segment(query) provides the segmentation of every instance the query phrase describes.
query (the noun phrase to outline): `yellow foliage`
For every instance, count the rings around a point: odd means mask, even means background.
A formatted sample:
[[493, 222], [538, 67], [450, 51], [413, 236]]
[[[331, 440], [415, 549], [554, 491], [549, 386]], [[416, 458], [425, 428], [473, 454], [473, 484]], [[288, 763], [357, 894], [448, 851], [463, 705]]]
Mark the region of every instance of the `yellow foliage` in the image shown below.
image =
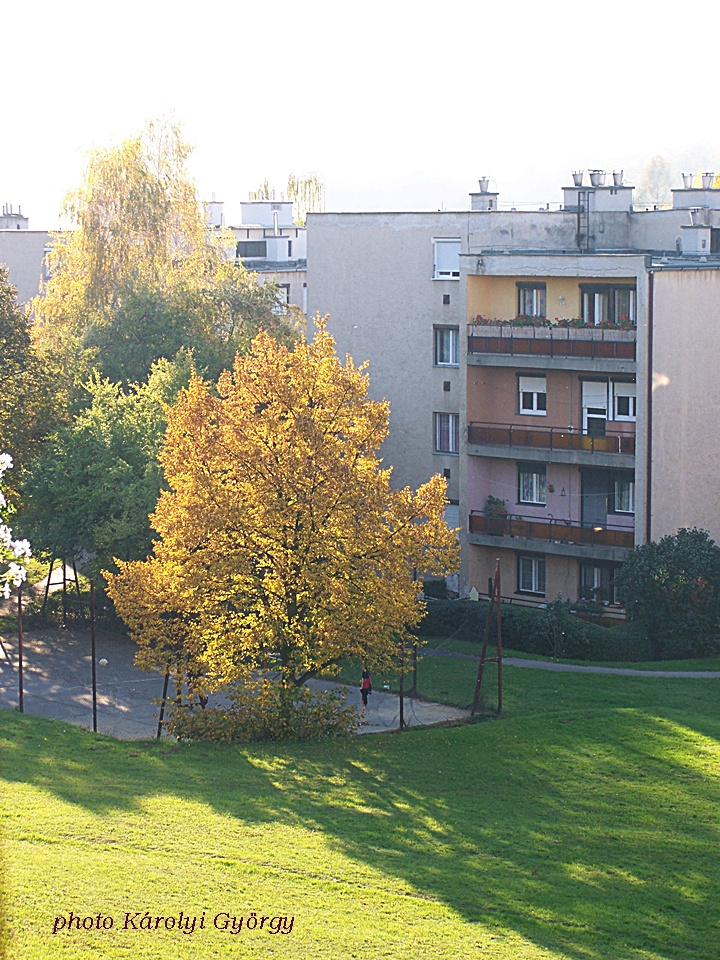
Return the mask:
[[415, 492], [390, 488], [390, 471], [382, 468], [377, 452], [388, 431], [389, 404], [367, 399], [368, 376], [348, 358], [343, 366], [323, 320], [317, 320], [315, 338], [289, 349], [262, 332], [253, 342], [250, 352], [221, 376], [216, 389], [196, 376], [171, 412], [162, 461], [170, 490], [161, 494], [152, 522], [159, 535], [152, 557], [141, 563], [120, 563], [120, 574], [109, 577], [111, 597], [142, 649], [138, 660], [147, 667], [182, 659], [193, 673], [203, 673], [206, 686], [245, 678], [265, 664], [280, 672], [284, 688], [295, 686], [346, 657], [360, 657], [374, 667], [390, 665], [399, 638], [423, 616], [419, 592], [422, 573], [441, 574], [457, 569], [457, 537], [445, 525], [446, 483], [437, 475]]

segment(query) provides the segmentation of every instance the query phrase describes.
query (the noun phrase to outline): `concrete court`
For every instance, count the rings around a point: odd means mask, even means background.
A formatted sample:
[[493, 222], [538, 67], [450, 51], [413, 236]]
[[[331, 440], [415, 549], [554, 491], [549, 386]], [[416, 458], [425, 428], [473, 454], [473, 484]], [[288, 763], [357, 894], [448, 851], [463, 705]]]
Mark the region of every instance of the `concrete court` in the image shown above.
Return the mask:
[[[91, 645], [89, 633], [73, 627], [64, 629], [31, 630], [23, 633], [24, 709], [26, 713], [61, 720], [92, 730]], [[122, 739], [146, 739], [156, 736], [158, 705], [154, 702], [162, 697], [163, 678], [162, 674], [141, 672], [134, 664], [135, 645], [124, 638], [97, 636], [97, 660], [108, 659], [107, 667], [97, 666], [97, 698], [98, 732]], [[18, 707], [18, 635], [4, 631], [0, 648], [0, 708], [11, 709]], [[399, 721], [399, 697], [375, 689], [370, 697], [366, 717], [368, 724], [359, 728], [359, 733], [376, 733], [397, 730]], [[405, 698], [404, 719], [408, 726], [422, 725], [466, 719], [470, 712], [437, 703]], [[349, 700], [360, 708], [359, 688], [341, 686]], [[321, 688], [340, 686], [326, 681], [316, 681], [315, 685]]]

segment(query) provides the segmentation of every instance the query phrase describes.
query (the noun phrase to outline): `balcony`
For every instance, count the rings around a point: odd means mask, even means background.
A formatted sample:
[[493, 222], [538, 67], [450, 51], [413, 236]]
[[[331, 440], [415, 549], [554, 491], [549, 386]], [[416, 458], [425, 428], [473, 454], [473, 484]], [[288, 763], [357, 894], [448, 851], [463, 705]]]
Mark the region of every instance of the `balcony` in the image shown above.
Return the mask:
[[634, 467], [635, 445], [635, 433], [591, 435], [558, 427], [529, 426], [514, 424], [471, 422], [468, 426], [468, 450], [469, 454], [516, 459], [519, 455], [525, 459], [601, 466]]
[[514, 326], [510, 324], [472, 325], [468, 326], [468, 363], [476, 365], [493, 365], [535, 368], [545, 366], [573, 370], [608, 370], [616, 372], [635, 372], [636, 350], [636, 330], [592, 327], [552, 327]]
[[[469, 542], [481, 545], [590, 558], [623, 561], [634, 544], [634, 530], [626, 527], [616, 527], [555, 518], [542, 519], [522, 517], [489, 517], [479, 511], [471, 511], [469, 519]], [[513, 541], [506, 543], [499, 542], [504, 538]]]

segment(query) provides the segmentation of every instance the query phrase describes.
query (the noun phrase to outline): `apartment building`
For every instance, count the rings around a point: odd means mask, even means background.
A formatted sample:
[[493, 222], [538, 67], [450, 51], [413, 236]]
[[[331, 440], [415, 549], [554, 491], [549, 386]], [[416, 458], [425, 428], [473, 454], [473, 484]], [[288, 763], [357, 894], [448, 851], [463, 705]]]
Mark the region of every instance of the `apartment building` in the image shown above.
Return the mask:
[[392, 466], [394, 485], [417, 487], [438, 472], [447, 478], [453, 526], [459, 525], [460, 460], [463, 441], [461, 361], [466, 320], [464, 287], [460, 279], [460, 254], [467, 252], [467, 213], [351, 214], [308, 214], [308, 316], [329, 314], [329, 330], [336, 339], [339, 356], [351, 355], [357, 364], [369, 360], [370, 393], [373, 398], [390, 400], [390, 432], [381, 452], [386, 466]]
[[20, 208], [16, 211], [11, 204], [4, 204], [0, 216], [0, 263], [8, 267], [8, 279], [17, 289], [19, 303], [25, 303], [38, 295], [41, 281], [45, 272], [45, 258], [48, 250], [49, 238], [48, 231], [29, 230], [29, 219], [23, 215]]
[[369, 358], [371, 394], [390, 399], [390, 435], [382, 452], [398, 484], [416, 485], [437, 471], [448, 476], [450, 499], [455, 501], [464, 557], [459, 592], [484, 591], [500, 559], [504, 594], [540, 604], [558, 595], [615, 603], [614, 574], [633, 546], [686, 526], [702, 526], [720, 540], [720, 511], [711, 492], [720, 448], [720, 429], [703, 412], [720, 400], [716, 372], [720, 358], [720, 191], [711, 189], [712, 179], [674, 191], [671, 210], [634, 211], [631, 187], [616, 173], [607, 186], [600, 171], [592, 171], [589, 184], [579, 172], [555, 209], [520, 211], [499, 209], [498, 197], [483, 179], [468, 211], [427, 214], [324, 214], [308, 218], [310, 311], [330, 312], [330, 327], [341, 349], [359, 362]]
[[[230, 227], [236, 239], [235, 257], [250, 271], [272, 280], [284, 291], [287, 303], [299, 306], [305, 313], [307, 309], [307, 262], [306, 229], [293, 221], [293, 203], [289, 201], [260, 200], [241, 202], [241, 221], [239, 225]], [[205, 207], [211, 209], [214, 222], [218, 219], [218, 203], [212, 202]], [[220, 222], [214, 225], [220, 226], [223, 218], [220, 214]]]

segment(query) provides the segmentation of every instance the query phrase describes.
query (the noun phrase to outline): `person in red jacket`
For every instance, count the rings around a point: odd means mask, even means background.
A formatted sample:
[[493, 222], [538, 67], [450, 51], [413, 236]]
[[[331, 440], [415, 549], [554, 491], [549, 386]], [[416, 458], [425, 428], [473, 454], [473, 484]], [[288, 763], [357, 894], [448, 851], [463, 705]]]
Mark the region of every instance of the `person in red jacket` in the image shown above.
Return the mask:
[[363, 668], [361, 676], [361, 693], [362, 701], [361, 718], [364, 723], [365, 721], [365, 714], [368, 701], [368, 695], [372, 693], [372, 684], [369, 672]]

